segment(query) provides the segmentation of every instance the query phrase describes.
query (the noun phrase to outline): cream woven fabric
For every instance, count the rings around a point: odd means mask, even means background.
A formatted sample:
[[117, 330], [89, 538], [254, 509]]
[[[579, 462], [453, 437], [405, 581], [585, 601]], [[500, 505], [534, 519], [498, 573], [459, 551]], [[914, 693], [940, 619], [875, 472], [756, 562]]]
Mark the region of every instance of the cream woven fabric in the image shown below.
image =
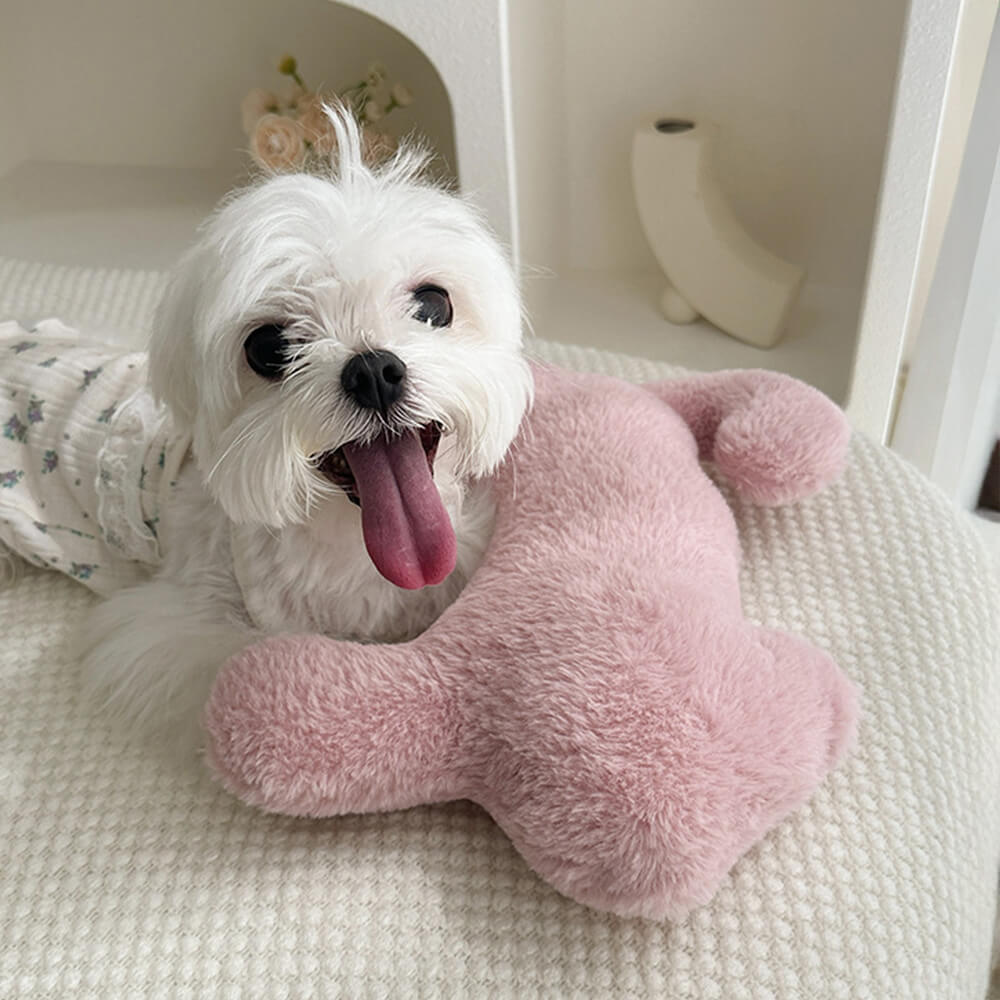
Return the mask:
[[[198, 764], [146, 746], [127, 747], [79, 697], [71, 628], [94, 606], [83, 586], [31, 568], [18, 585], [0, 593], [2, 722], [0, 729], [0, 998], [429, 997], [898, 998], [983, 998], [986, 987], [1000, 841], [1000, 686], [996, 590], [984, 587], [988, 565], [972, 533], [938, 494], [890, 452], [857, 438], [845, 480], [811, 502], [776, 512], [736, 506], [746, 557], [743, 577], [745, 609], [752, 619], [803, 633], [828, 649], [865, 690], [860, 748], [810, 802], [740, 861], [713, 902], [678, 926], [600, 916], [560, 897], [532, 874], [485, 814], [465, 803], [398, 813], [313, 822], [262, 815], [244, 807], [213, 785]], [[0, 316], [31, 320], [56, 310], [68, 322], [142, 336], [161, 277], [0, 263]], [[592, 351], [542, 344], [539, 351], [556, 362], [640, 380], [670, 374], [661, 366]]]

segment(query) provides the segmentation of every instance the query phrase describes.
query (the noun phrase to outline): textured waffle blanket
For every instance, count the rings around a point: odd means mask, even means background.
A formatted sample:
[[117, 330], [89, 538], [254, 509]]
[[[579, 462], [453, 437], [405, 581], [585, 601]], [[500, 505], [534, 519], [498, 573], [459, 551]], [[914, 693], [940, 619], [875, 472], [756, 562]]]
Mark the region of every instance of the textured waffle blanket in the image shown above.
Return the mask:
[[[844, 479], [806, 503], [779, 510], [758, 509], [730, 496], [745, 553], [741, 581], [745, 614], [762, 625], [800, 633], [826, 649], [866, 693], [858, 749], [814, 797], [740, 860], [713, 901], [677, 925], [602, 915], [564, 899], [535, 876], [484, 812], [465, 803], [311, 822], [266, 815], [241, 805], [212, 782], [199, 761], [143, 745], [126, 746], [79, 695], [72, 629], [94, 605], [89, 591], [60, 574], [28, 568], [18, 584], [0, 592], [0, 692], [0, 996], [7, 998], [417, 997], [910, 998], [980, 1000], [986, 992], [1000, 850], [1000, 615], [986, 557], [964, 521], [931, 486], [891, 453], [856, 435]], [[32, 322], [50, 314], [102, 334], [141, 335], [164, 282], [159, 274], [103, 272], [0, 261], [0, 317]], [[541, 343], [536, 352], [559, 364], [646, 382], [676, 374], [661, 364]]]

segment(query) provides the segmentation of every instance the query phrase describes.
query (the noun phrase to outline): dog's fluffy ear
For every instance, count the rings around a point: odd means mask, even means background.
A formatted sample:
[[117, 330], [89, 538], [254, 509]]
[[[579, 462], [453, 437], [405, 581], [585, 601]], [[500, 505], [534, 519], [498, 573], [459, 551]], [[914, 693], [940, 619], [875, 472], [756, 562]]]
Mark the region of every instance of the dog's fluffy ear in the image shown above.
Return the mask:
[[199, 255], [196, 247], [182, 258], [174, 272], [156, 313], [149, 354], [149, 384], [155, 399], [168, 407], [179, 430], [191, 431], [196, 416], [198, 397], [193, 360], [195, 353], [193, 334], [199, 275]]

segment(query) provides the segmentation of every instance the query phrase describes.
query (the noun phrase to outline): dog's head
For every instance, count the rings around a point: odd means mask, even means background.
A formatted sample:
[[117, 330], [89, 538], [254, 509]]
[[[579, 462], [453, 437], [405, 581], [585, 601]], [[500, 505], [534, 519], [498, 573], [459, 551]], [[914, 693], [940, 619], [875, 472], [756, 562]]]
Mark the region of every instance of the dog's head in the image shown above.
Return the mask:
[[[350, 116], [331, 113], [338, 140], [336, 163], [327, 177], [302, 174], [275, 176], [230, 198], [208, 221], [196, 246], [184, 257], [160, 309], [150, 353], [150, 380], [155, 396], [167, 404], [179, 428], [188, 431], [206, 487], [233, 521], [278, 527], [307, 521], [319, 502], [360, 503], [370, 553], [369, 523], [441, 519], [428, 492], [436, 453], [447, 451], [450, 469], [461, 478], [488, 475], [504, 457], [531, 397], [531, 373], [522, 355], [521, 310], [516, 283], [504, 253], [474, 210], [464, 201], [419, 179], [424, 156], [406, 148], [379, 169], [364, 165], [359, 131]], [[414, 536], [442, 528], [415, 524]]]

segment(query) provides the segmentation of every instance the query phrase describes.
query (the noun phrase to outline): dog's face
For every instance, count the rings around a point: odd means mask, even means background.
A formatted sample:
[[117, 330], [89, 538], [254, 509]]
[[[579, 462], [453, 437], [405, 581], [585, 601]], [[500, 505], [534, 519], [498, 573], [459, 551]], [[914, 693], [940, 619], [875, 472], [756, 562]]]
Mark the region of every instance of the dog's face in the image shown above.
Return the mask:
[[[277, 176], [235, 196], [209, 220], [200, 242], [184, 259], [162, 306], [149, 355], [154, 395], [167, 403], [179, 425], [191, 431], [194, 452], [206, 486], [233, 521], [278, 527], [306, 521], [319, 503], [339, 494], [342, 503], [357, 502], [379, 520], [441, 518], [426, 495], [437, 449], [446, 447], [458, 477], [485, 476], [504, 458], [531, 397], [531, 375], [521, 351], [521, 315], [516, 283], [503, 253], [472, 210], [460, 199], [415, 180], [417, 164], [404, 157], [375, 172], [362, 165], [357, 133], [351, 122], [339, 121], [339, 169], [330, 179], [305, 175]], [[402, 508], [384, 497], [402, 490]]]

